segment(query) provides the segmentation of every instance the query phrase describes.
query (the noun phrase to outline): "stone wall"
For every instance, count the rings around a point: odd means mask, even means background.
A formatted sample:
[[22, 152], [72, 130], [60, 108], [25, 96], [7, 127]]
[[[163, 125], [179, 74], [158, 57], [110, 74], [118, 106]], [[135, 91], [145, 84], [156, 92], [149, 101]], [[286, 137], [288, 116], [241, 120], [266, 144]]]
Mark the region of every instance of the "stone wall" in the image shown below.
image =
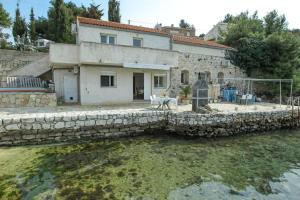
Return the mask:
[[226, 136], [266, 131], [283, 128], [289, 128], [298, 127], [299, 123], [299, 117], [289, 111], [254, 112], [242, 113], [212, 114], [205, 115], [190, 113], [173, 113], [169, 111], [160, 111], [146, 110], [144, 111], [100, 111], [78, 112], [55, 113], [37, 114], [29, 114], [14, 116], [8, 118], [0, 119], [0, 146], [31, 144], [52, 143], [68, 141], [96, 140], [106, 138], [112, 138], [124, 136], [133, 136], [146, 133], [153, 134], [158, 134], [167, 133], [186, 136], [201, 137], [211, 137]]
[[209, 72], [211, 82], [215, 82], [218, 77], [218, 73], [220, 72], [224, 74], [224, 78], [231, 78], [244, 77], [247, 75], [240, 68], [233, 65], [227, 60], [223, 57], [203, 55], [199, 54], [185, 53], [181, 53], [179, 57], [178, 64], [178, 68], [172, 68], [171, 73], [171, 85], [170, 96], [178, 96], [181, 90], [180, 87], [182, 86], [181, 81], [181, 71], [188, 71], [189, 76], [189, 84], [192, 85], [198, 80], [198, 73], [204, 73]]
[[6, 81], [6, 78], [10, 72], [17, 69], [36, 61], [48, 55], [48, 53], [34, 52], [24, 51], [8, 50], [0, 49], [0, 81]]
[[57, 104], [56, 94], [54, 93], [42, 93], [32, 92], [34, 93], [26, 92], [23, 93], [19, 92], [15, 92], [17, 93], [11, 92], [0, 92], [0, 108], [6, 108], [27, 107], [55, 107]]
[[216, 114], [203, 114], [201, 115], [188, 113], [170, 114], [168, 119], [168, 127], [169, 131], [179, 135], [190, 136], [211, 137], [228, 136], [242, 134], [246, 134], [256, 132], [261, 132], [274, 130], [284, 128], [291, 128], [299, 126], [299, 116], [298, 116], [290, 111], [269, 111], [267, 112], [244, 112], [238, 113]]
[[163, 111], [146, 111], [135, 113], [137, 112], [108, 112], [94, 111], [96, 112], [76, 113], [71, 112], [66, 113], [26, 115], [21, 117], [8, 118], [4, 119], [0, 119], [0, 146], [7, 145], [35, 144], [46, 143], [51, 143], [76, 140], [108, 138], [126, 136], [131, 136], [162, 129], [166, 126], [166, 113]]

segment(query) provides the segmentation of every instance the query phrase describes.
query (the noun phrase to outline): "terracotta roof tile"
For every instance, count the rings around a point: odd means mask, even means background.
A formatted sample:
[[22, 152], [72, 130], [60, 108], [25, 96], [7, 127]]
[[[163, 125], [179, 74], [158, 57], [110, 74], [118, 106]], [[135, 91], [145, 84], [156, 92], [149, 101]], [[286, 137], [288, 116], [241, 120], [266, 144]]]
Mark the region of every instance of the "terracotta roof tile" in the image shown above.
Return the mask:
[[226, 49], [231, 48], [231, 47], [220, 44], [213, 41], [206, 41], [200, 38], [196, 37], [191, 37], [183, 36], [173, 35], [172, 38], [174, 42], [184, 44], [196, 45], [203, 46], [209, 46], [218, 48], [222, 48]]
[[114, 22], [100, 20], [88, 18], [81, 17], [77, 17], [78, 21], [82, 24], [86, 24], [99, 26], [110, 27], [118, 29], [138, 31], [143, 32], [159, 34], [168, 36], [168, 34], [164, 32], [160, 31], [156, 29], [139, 26], [137, 26], [125, 24]]
[[[160, 34], [166, 36], [170, 36], [169, 34], [153, 28], [144, 27], [125, 24], [114, 22], [100, 20], [89, 18], [81, 17], [77, 17], [77, 20], [82, 24], [87, 24], [91, 25], [108, 27], [125, 30], [129, 30], [142, 32]], [[172, 39], [177, 43], [192, 45], [203, 46], [208, 46], [218, 48], [228, 49], [230, 47], [217, 43], [213, 41], [206, 41], [197, 37], [189, 37], [185, 36], [171, 35]]]

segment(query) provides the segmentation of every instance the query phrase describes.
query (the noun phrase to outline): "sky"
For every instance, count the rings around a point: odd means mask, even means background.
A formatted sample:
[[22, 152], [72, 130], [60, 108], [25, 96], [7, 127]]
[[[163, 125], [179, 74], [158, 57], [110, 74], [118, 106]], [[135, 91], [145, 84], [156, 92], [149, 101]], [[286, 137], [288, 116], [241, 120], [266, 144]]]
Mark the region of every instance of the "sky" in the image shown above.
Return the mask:
[[[131, 20], [131, 24], [152, 27], [157, 23], [161, 23], [164, 25], [169, 25], [173, 24], [177, 26], [179, 23], [180, 19], [184, 19], [189, 23], [194, 25], [197, 31], [197, 35], [208, 32], [213, 26], [223, 19], [226, 14], [229, 13], [235, 15], [247, 10], [251, 12], [251, 13], [257, 10], [260, 17], [264, 16], [269, 12], [275, 9], [281, 14], [285, 14], [288, 22], [291, 29], [296, 28], [300, 29], [300, 12], [299, 10], [300, 4], [298, 0], [205, 0], [207, 1], [201, 0], [120, 0], [121, 6], [122, 23], [128, 23], [128, 20]], [[0, 0], [6, 10], [8, 10], [12, 18], [14, 17], [17, 2], [19, 1], [20, 5], [21, 15], [28, 20], [31, 7], [33, 7], [36, 16], [43, 16], [47, 17], [47, 10], [50, 5], [48, 0]], [[79, 6], [82, 4], [85, 5], [89, 5], [92, 1], [97, 4], [101, 4], [105, 14], [103, 19], [107, 21], [108, 0], [73, 0], [73, 2]], [[69, 0], [65, 0], [66, 3]]]

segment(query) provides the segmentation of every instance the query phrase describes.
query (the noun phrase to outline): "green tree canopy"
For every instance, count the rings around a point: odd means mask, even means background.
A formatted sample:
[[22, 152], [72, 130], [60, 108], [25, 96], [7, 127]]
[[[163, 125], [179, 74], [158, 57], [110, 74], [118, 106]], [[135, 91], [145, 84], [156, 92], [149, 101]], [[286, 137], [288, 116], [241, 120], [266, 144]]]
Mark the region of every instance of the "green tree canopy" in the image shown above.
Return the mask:
[[288, 23], [287, 25], [286, 17], [283, 15], [279, 16], [278, 12], [275, 10], [274, 10], [270, 12], [264, 17], [264, 19], [265, 33], [267, 36], [273, 33], [278, 32], [286, 31], [287, 29]]
[[181, 19], [179, 25], [180, 28], [189, 28], [192, 26], [188, 23], [183, 19]]
[[11, 24], [11, 19], [8, 12], [5, 10], [1, 2], [0, 5], [0, 26], [4, 27], [5, 28], [9, 27]]
[[79, 15], [83, 17], [98, 19], [99, 20], [100, 20], [104, 14], [103, 11], [103, 9], [100, 9], [101, 5], [102, 4], [96, 5], [93, 3], [94, 4], [90, 4], [90, 6], [86, 8], [83, 5], [82, 8], [83, 10], [81, 14]]
[[32, 44], [37, 38], [36, 27], [35, 17], [34, 13], [33, 8], [31, 8], [30, 18], [29, 29], [29, 33]]
[[227, 51], [227, 56], [233, 64], [246, 70], [247, 74], [252, 77], [259, 78], [283, 78], [285, 79], [292, 78], [300, 67], [300, 40], [296, 33], [287, 30], [287, 23], [284, 15], [280, 16], [275, 10], [266, 15], [263, 19], [259, 19], [256, 12], [252, 16], [247, 12], [242, 13], [238, 16], [234, 16], [230, 21], [228, 25], [228, 30], [221, 42], [234, 48], [235, 50]]
[[63, 0], [53, 0], [50, 2], [52, 6], [50, 7], [48, 12], [49, 26], [49, 33], [50, 39], [56, 42], [62, 42], [69, 43], [73, 42], [74, 39], [71, 33], [71, 23], [73, 20], [73, 16], [70, 10], [65, 5]]
[[12, 30], [13, 36], [16, 42], [18, 36], [22, 37], [24, 37], [22, 36], [27, 37], [27, 28], [26, 24], [25, 19], [21, 17], [19, 6], [19, 4], [17, 4], [17, 7], [15, 16], [15, 20], [13, 24], [13, 28]]
[[109, 9], [108, 10], [108, 19], [109, 21], [118, 22], [120, 23], [121, 19], [120, 10], [120, 2], [116, 0], [109, 0], [108, 5]]

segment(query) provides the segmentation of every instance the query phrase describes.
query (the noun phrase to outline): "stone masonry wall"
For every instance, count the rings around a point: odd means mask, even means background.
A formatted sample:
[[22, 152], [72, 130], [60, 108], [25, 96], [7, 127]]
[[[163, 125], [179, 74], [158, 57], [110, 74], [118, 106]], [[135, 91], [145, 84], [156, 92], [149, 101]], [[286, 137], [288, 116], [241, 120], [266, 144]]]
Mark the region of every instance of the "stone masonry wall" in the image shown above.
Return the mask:
[[167, 133], [186, 136], [199, 137], [211, 137], [226, 136], [266, 131], [283, 128], [289, 128], [298, 127], [299, 123], [299, 117], [289, 111], [254, 112], [242, 113], [212, 114], [205, 115], [190, 113], [173, 113], [170, 111], [160, 111], [146, 110], [144, 111], [101, 111], [77, 112], [34, 114], [26, 114], [0, 119], [0, 146], [22, 145], [28, 144], [54, 143], [67, 141], [94, 140], [106, 138], [112, 138], [128, 136], [133, 136], [146, 133], [153, 134], [158, 134]]
[[6, 81], [6, 78], [9, 72], [16, 69], [24, 66], [32, 62], [34, 62], [48, 55], [47, 53], [35, 52], [24, 51], [8, 50], [0, 49], [0, 82], [2, 81]]
[[26, 107], [55, 107], [57, 104], [56, 94], [54, 93], [36, 93], [38, 92], [32, 93], [22, 93], [16, 92], [18, 93], [6, 92], [0, 92], [0, 108], [5, 108]]
[[168, 126], [169, 131], [179, 135], [190, 136], [211, 137], [228, 136], [242, 134], [246, 134], [256, 132], [261, 132], [274, 130], [284, 128], [291, 128], [299, 126], [299, 116], [298, 116], [290, 111], [269, 111], [267, 112], [245, 112], [237, 113], [215, 114], [201, 114], [203, 115], [189, 113], [189, 114], [182, 113], [169, 115]]
[[108, 112], [94, 111], [96, 112], [76, 113], [72, 112], [51, 114], [53, 113], [29, 115], [19, 117], [0, 119], [0, 146], [31, 144], [52, 143], [77, 140], [108, 138], [126, 136], [131, 136], [141, 134], [145, 132], [150, 132], [156, 130], [162, 130], [165, 125], [166, 117], [165, 111], [123, 112], [119, 111], [115, 112]]
[[[192, 85], [198, 80], [198, 75], [201, 71], [201, 73], [209, 72], [211, 77], [211, 81], [215, 81], [218, 77], [218, 73], [221, 72], [224, 74], [224, 78], [246, 77], [246, 76], [243, 70], [233, 65], [227, 60], [224, 57], [210, 56], [198, 54], [186, 53], [182, 53], [179, 57], [178, 64], [178, 68], [172, 68], [171, 75], [171, 83], [170, 96], [174, 96], [174, 97], [179, 95], [181, 90], [179, 86], [182, 86], [181, 81], [181, 72], [185, 70], [189, 72], [189, 84]], [[224, 66], [228, 64], [228, 66]]]

